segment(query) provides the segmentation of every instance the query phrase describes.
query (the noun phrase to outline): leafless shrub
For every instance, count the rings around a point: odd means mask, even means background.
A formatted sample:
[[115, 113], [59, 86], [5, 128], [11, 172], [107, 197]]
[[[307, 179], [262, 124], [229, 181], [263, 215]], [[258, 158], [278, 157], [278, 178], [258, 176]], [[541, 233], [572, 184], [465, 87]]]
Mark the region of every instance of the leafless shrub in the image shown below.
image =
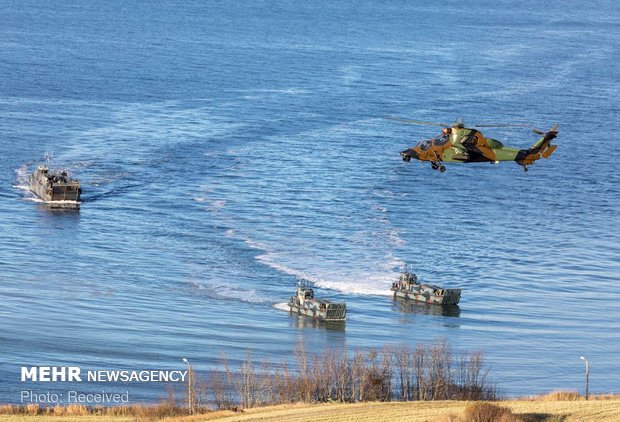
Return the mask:
[[408, 346], [399, 346], [392, 353], [396, 368], [396, 374], [393, 378], [396, 385], [394, 392], [394, 398], [401, 401], [418, 400], [495, 400], [498, 395], [495, 387], [487, 379], [488, 372], [484, 367], [483, 352], [463, 353], [455, 353], [443, 339], [429, 345], [419, 345], [413, 350]]
[[508, 408], [499, 406], [491, 403], [477, 402], [466, 407], [463, 417], [466, 422], [521, 422], [522, 420], [517, 416], [512, 414], [512, 411]]
[[14, 405], [8, 404], [0, 405], [0, 414], [3, 415], [38, 415], [43, 413], [45, 409], [40, 407], [39, 404], [32, 403], [27, 405]]
[[294, 352], [294, 370], [286, 360], [278, 366], [270, 368], [266, 361], [257, 366], [250, 353], [242, 363], [233, 368], [223, 359], [223, 373], [213, 373], [207, 378], [203, 388], [194, 387], [200, 404], [211, 403], [218, 409], [250, 408], [262, 405], [301, 402], [309, 403], [334, 401], [341, 402], [409, 400], [492, 400], [498, 398], [494, 386], [488, 382], [482, 352], [456, 354], [443, 339], [428, 345], [417, 345], [414, 350], [405, 345], [366, 352], [358, 351], [351, 356], [347, 350], [326, 350], [318, 354], [311, 354], [301, 347]]
[[16, 407], [18, 406], [14, 406], [9, 404], [2, 404], [4, 405], [0, 405], [0, 414], [5, 415], [16, 414], [18, 413]]
[[71, 405], [63, 406], [57, 405], [54, 409], [54, 416], [85, 416], [91, 413], [88, 406], [82, 405]]
[[600, 395], [594, 395], [590, 397], [593, 400], [616, 400], [620, 399], [620, 395], [618, 394], [604, 394]]
[[584, 399], [577, 391], [566, 391], [561, 390], [557, 391], [554, 391], [543, 396], [539, 398], [544, 401], [575, 401]]
[[40, 413], [41, 412], [41, 408], [39, 405], [39, 404], [32, 403], [25, 406], [25, 413], [28, 415], [36, 415]]
[[14, 405], [4, 405], [0, 406], [0, 414], [5, 415], [9, 414], [14, 415], [43, 415], [51, 417], [69, 417], [95, 415], [106, 416], [122, 416], [134, 417], [138, 419], [154, 420], [177, 416], [187, 415], [187, 408], [172, 406], [168, 401], [163, 401], [159, 404], [155, 405], [110, 406], [110, 407], [97, 406], [75, 405], [77, 404], [63, 406], [58, 404], [52, 407], [40, 407], [39, 404], [29, 404], [24, 406]]

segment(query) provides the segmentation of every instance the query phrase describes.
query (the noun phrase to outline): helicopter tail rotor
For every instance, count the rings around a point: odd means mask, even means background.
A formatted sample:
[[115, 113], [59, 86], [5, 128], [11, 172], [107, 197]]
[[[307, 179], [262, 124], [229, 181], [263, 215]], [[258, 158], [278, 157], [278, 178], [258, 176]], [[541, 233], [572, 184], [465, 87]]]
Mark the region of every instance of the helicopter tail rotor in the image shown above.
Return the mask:
[[535, 144], [533, 144], [530, 150], [534, 150], [549, 146], [551, 141], [556, 138], [559, 130], [559, 125], [555, 124], [550, 130], [544, 133], [542, 131], [534, 130], [536, 134], [542, 135], [542, 138], [538, 140]]
[[555, 124], [550, 130], [544, 133], [535, 129], [534, 132], [543, 136], [527, 150], [520, 150], [515, 159], [517, 163], [523, 166], [525, 171], [527, 171], [527, 166], [542, 158], [548, 159], [556, 149], [558, 145], [551, 145], [551, 141], [557, 137], [559, 125]]

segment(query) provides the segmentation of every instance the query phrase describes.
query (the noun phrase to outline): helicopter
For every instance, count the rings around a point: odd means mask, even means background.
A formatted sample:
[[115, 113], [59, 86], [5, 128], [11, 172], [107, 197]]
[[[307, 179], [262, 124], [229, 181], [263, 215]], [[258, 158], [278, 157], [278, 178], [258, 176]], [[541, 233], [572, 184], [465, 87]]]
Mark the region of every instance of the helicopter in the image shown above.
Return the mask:
[[450, 125], [442, 123], [427, 122], [407, 119], [398, 117], [388, 117], [389, 119], [406, 123], [439, 126], [443, 128], [441, 134], [435, 137], [421, 141], [416, 145], [401, 152], [402, 161], [409, 162], [412, 158], [422, 161], [430, 161], [432, 169], [445, 172], [446, 168], [443, 163], [450, 162], [468, 163], [473, 162], [489, 162], [494, 165], [502, 161], [514, 161], [523, 167], [524, 171], [528, 172], [528, 166], [541, 158], [548, 159], [558, 146], [551, 145], [551, 141], [557, 136], [559, 127], [556, 123], [547, 133], [534, 129], [534, 132], [542, 137], [528, 149], [522, 149], [504, 146], [500, 141], [486, 137], [475, 128], [486, 127], [505, 127], [514, 126], [523, 127], [529, 125], [517, 124], [494, 124], [474, 125], [466, 128], [462, 119]]

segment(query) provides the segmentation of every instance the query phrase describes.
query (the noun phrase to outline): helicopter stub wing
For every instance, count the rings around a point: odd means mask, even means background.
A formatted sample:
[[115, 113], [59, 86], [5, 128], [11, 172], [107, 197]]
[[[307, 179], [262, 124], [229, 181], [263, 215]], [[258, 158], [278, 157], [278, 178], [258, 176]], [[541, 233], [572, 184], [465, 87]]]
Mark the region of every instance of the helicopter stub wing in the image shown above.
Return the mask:
[[444, 157], [446, 161], [467, 162], [471, 160], [471, 154], [464, 148], [459, 145], [457, 146], [455, 145], [448, 149], [444, 153]]
[[495, 151], [489, 146], [487, 141], [478, 131], [473, 131], [463, 137], [460, 141], [460, 145], [471, 155], [476, 155], [482, 162], [485, 158], [490, 161], [496, 161], [496, 156]]

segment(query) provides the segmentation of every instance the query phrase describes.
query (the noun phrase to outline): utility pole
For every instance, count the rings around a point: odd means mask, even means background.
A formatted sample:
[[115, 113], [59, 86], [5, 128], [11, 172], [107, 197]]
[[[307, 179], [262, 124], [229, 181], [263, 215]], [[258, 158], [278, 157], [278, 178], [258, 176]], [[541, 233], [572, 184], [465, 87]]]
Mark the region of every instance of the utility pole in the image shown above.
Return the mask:
[[585, 361], [586, 372], [585, 374], [586, 378], [585, 397], [586, 401], [588, 400], [589, 394], [589, 363], [587, 359], [585, 357], [581, 356], [580, 359]]
[[192, 375], [192, 370], [191, 366], [189, 362], [186, 358], [181, 359], [187, 364], [188, 370], [188, 411], [190, 415], [194, 415], [193, 402], [192, 379], [193, 373]]

